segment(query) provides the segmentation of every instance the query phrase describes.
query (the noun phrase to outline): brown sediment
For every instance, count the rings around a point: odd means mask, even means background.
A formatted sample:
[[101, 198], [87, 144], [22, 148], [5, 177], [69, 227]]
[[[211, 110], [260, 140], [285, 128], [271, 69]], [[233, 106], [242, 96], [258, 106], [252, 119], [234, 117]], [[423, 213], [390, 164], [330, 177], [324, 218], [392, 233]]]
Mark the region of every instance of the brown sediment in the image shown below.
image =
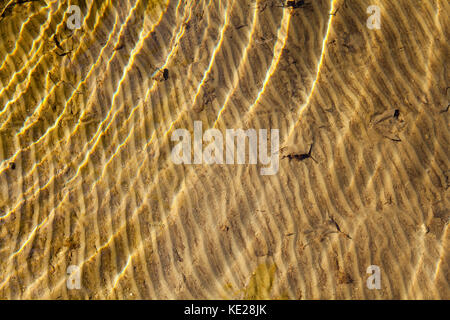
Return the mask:
[[[314, 1], [306, 7], [291, 10], [278, 7], [279, 1], [135, 1], [85, 1], [81, 7], [84, 18], [81, 30], [66, 29], [68, 1], [38, 1], [10, 7], [10, 1], [0, 3], [0, 30], [0, 259], [0, 298], [5, 299], [155, 299], [159, 298], [342, 299], [449, 299], [449, 168], [448, 93], [448, 75], [443, 63], [449, 55], [449, 1], [429, 0], [413, 6], [409, 0], [391, 1]], [[261, 176], [257, 165], [174, 165], [170, 156], [174, 143], [169, 139], [174, 129], [185, 128], [192, 132], [194, 121], [202, 121], [204, 129], [253, 128], [280, 129], [280, 171], [274, 176]], [[382, 273], [382, 290], [369, 290], [366, 285], [368, 266], [378, 265]], [[376, 4], [382, 9], [381, 30], [367, 29], [367, 7]], [[67, 289], [67, 267], [80, 266], [82, 278], [81, 290]], [[312, 162], [281, 159], [288, 154], [307, 155], [313, 140]]]

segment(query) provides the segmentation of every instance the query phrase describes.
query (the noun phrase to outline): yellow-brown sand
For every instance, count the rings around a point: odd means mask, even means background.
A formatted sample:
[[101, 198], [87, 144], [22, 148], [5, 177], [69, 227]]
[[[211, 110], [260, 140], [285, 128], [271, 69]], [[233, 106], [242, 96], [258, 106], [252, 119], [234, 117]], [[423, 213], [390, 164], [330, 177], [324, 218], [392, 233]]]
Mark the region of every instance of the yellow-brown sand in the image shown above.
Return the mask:
[[[449, 1], [319, 0], [295, 10], [281, 8], [276, 0], [92, 1], [79, 2], [83, 16], [82, 28], [74, 31], [67, 29], [69, 1], [48, 0], [15, 5], [9, 0], [0, 3], [0, 229], [0, 299], [224, 299], [254, 298], [325, 299], [449, 299], [449, 120], [448, 103], [450, 8]], [[171, 133], [178, 128], [192, 129], [198, 119], [207, 128], [279, 128], [281, 155], [307, 152], [313, 141], [312, 158], [304, 161], [281, 159], [278, 175], [261, 176], [257, 165], [175, 165], [171, 160]], [[68, 290], [66, 269], [73, 264], [81, 268], [81, 290]], [[381, 7], [381, 30], [371, 30], [366, 27], [369, 5]], [[381, 290], [370, 290], [366, 284], [370, 264], [381, 269]], [[170, 70], [169, 80], [163, 81], [160, 67]], [[394, 110], [401, 111], [397, 120]]]

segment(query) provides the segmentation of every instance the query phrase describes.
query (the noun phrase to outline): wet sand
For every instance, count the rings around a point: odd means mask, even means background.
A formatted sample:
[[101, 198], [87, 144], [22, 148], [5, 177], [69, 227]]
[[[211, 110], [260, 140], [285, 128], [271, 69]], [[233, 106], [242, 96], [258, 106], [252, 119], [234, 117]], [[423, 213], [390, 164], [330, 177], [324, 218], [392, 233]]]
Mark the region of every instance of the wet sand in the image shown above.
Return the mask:
[[[83, 18], [81, 30], [68, 30], [68, 1], [40, 1], [16, 5], [10, 0], [0, 2], [0, 240], [0, 299], [449, 299], [449, 97], [449, 61], [450, 5], [448, 1], [318, 0], [298, 9], [279, 8], [280, 1], [216, 1], [80, 1]], [[202, 121], [204, 129], [280, 129], [280, 171], [274, 176], [260, 176], [261, 165], [175, 165], [171, 159], [173, 130], [184, 128], [193, 131], [194, 121]], [[381, 290], [370, 290], [366, 285], [368, 266], [381, 267]], [[81, 269], [81, 289], [71, 291], [67, 286], [67, 267], [74, 265]], [[373, 31], [366, 26], [369, 5], [381, 7], [381, 28]], [[313, 143], [312, 158], [299, 161], [282, 157], [307, 152]], [[162, 69], [170, 70], [166, 81]]]

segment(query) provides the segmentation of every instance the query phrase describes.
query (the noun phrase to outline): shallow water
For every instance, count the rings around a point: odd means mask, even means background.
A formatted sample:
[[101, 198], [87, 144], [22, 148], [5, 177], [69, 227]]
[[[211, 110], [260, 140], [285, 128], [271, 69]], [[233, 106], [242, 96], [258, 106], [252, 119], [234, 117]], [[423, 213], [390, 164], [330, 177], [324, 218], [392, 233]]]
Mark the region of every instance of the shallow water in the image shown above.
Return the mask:
[[[0, 298], [7, 299], [268, 299], [449, 299], [449, 170], [448, 65], [450, 22], [448, 1], [318, 0], [297, 9], [279, 8], [280, 0], [130, 1], [79, 1], [81, 28], [73, 30], [68, 27], [74, 12], [69, 12], [68, 1], [47, 0], [14, 5], [11, 0], [0, 3], [0, 251]], [[227, 129], [279, 129], [279, 171], [273, 175], [260, 175], [263, 164], [175, 164], [170, 156], [176, 143], [170, 138], [178, 128], [193, 133], [195, 121], [202, 121], [203, 130], [217, 129], [225, 135]], [[381, 271], [381, 289], [368, 289], [368, 266], [377, 265]], [[371, 4], [380, 7], [380, 29], [369, 29], [367, 23]], [[70, 265], [79, 269], [79, 290], [68, 285]], [[285, 156], [307, 153], [312, 144], [311, 157], [300, 161]], [[165, 81], [163, 69], [169, 70]]]

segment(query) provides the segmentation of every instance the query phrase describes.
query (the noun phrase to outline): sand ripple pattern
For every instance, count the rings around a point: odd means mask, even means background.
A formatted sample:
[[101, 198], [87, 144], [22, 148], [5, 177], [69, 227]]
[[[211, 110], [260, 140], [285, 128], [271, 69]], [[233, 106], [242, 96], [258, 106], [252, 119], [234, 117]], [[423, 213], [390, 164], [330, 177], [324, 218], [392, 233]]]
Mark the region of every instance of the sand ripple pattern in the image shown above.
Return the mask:
[[[449, 298], [449, 111], [449, 71], [450, 5], [449, 1], [309, 0], [306, 7], [294, 10], [279, 8], [280, 0], [222, 0], [36, 1], [20, 4], [7, 0], [0, 3], [0, 251], [0, 298], [7, 299], [197, 299], [201, 298], [350, 299]], [[281, 154], [307, 151], [312, 142], [315, 161], [281, 161], [278, 175], [261, 177], [258, 165], [173, 165], [171, 134], [177, 128], [193, 129], [193, 121], [203, 121], [203, 128], [280, 128]], [[366, 268], [371, 265], [381, 266], [382, 290], [368, 290]], [[366, 28], [368, 6], [377, 4], [382, 10], [381, 30]], [[69, 5], [79, 5], [83, 15], [81, 30], [67, 29]], [[81, 290], [67, 289], [67, 268], [72, 265], [81, 267]], [[170, 77], [164, 82], [159, 69], [168, 68]], [[396, 109], [400, 111], [398, 119], [392, 117]]]

